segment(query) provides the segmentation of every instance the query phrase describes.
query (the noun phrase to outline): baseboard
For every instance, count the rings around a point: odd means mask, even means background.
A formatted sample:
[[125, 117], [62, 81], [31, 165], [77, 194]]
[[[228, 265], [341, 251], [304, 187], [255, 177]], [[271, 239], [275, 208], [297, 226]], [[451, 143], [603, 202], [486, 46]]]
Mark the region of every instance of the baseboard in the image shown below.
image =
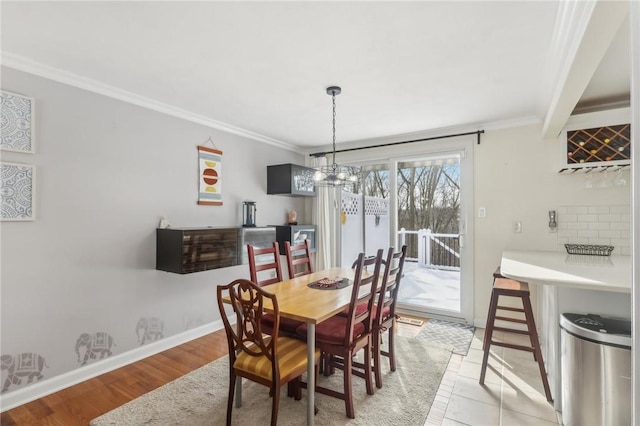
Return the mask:
[[431, 318], [436, 319], [452, 322], [459, 323], [467, 324], [467, 320], [466, 322], [465, 319], [457, 317], [444, 315], [445, 314], [431, 313], [433, 312], [428, 313], [421, 311], [417, 310], [413, 310], [409, 308], [403, 307], [402, 308], [398, 307], [395, 312], [400, 315], [404, 314], [410, 316], [418, 318], [422, 318], [427, 320]]
[[477, 328], [482, 328], [482, 329], [486, 328], [486, 318], [475, 318], [473, 321], [473, 325]]
[[24, 388], [18, 389], [5, 395], [0, 395], [0, 413], [59, 391], [66, 388], [148, 357], [216, 331], [222, 329], [223, 325], [221, 319], [213, 322], [155, 342], [150, 343], [126, 352], [106, 358], [97, 362], [45, 380], [37, 382]]

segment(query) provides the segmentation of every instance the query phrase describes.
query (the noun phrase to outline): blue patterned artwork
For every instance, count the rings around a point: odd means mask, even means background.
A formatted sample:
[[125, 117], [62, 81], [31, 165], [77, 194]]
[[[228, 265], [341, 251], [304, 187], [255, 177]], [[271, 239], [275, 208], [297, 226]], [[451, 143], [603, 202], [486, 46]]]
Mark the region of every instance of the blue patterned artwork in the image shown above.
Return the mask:
[[23, 221], [34, 220], [35, 216], [34, 196], [35, 170], [34, 166], [25, 164], [10, 163], [2, 162], [0, 166], [0, 220], [5, 221]]
[[0, 91], [0, 123], [1, 131], [0, 148], [4, 150], [27, 153], [34, 153], [34, 142], [33, 138], [34, 132], [34, 124], [33, 120], [34, 112], [34, 99], [5, 91]]

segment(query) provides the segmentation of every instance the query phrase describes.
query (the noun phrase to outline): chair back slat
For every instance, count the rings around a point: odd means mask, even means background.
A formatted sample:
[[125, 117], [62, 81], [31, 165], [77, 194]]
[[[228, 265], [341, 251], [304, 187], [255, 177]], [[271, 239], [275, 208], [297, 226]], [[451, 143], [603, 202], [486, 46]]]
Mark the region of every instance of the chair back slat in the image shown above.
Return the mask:
[[[280, 263], [278, 242], [274, 241], [271, 247], [257, 248], [250, 244], [247, 245], [248, 256], [250, 271], [250, 275], [251, 281], [255, 283], [259, 286], [263, 286], [283, 281], [282, 280], [282, 272]], [[274, 275], [274, 276], [262, 279], [259, 279], [259, 275], [262, 277], [266, 274], [258, 274], [258, 272], [271, 271]]]
[[[381, 283], [378, 288], [378, 299], [376, 302], [376, 319], [378, 327], [386, 321], [386, 320], [395, 316], [395, 312], [400, 282], [402, 277], [403, 268], [406, 256], [407, 247], [405, 244], [399, 252], [394, 252], [394, 247], [389, 247], [386, 259], [382, 261], [384, 269]], [[388, 307], [390, 312], [386, 315], [383, 315], [383, 310]]]
[[285, 252], [287, 259], [287, 263], [289, 278], [294, 278], [312, 273], [313, 271], [313, 267], [311, 257], [311, 253], [309, 240], [307, 238], [302, 244], [296, 245], [291, 245], [289, 241], [285, 241]]
[[[351, 299], [348, 314], [348, 332], [345, 337], [347, 346], [354, 345], [360, 336], [354, 336], [354, 330], [356, 325], [360, 323], [364, 325], [364, 332], [360, 335], [365, 336], [371, 332], [372, 326], [373, 312], [374, 304], [376, 300], [377, 288], [383, 251], [381, 248], [377, 252], [376, 256], [366, 257], [364, 253], [360, 253], [355, 263], [355, 273]], [[367, 304], [368, 308], [362, 311], [356, 308], [362, 304]], [[370, 266], [373, 266], [373, 271], [367, 275], [364, 274]]]

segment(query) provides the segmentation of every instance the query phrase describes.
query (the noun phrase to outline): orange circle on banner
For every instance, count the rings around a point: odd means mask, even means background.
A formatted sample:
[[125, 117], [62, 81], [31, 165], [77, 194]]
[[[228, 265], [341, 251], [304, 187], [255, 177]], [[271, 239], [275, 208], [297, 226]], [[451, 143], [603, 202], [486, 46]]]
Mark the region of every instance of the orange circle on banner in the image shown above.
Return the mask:
[[218, 173], [213, 169], [205, 169], [203, 172], [203, 180], [206, 184], [211, 185], [213, 185], [217, 183], [218, 179]]

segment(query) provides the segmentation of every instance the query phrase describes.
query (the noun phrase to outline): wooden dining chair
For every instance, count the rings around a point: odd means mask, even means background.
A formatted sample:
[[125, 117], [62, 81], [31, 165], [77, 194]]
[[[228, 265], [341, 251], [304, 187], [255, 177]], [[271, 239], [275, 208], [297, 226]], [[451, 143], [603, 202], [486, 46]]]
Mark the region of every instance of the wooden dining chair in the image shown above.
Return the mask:
[[[279, 335], [280, 316], [277, 297], [247, 279], [238, 279], [229, 284], [217, 287], [217, 295], [218, 305], [228, 341], [230, 372], [226, 424], [231, 424], [234, 395], [237, 377], [242, 377], [269, 387], [272, 400], [271, 425], [277, 425], [280, 390], [282, 385], [289, 384], [289, 394], [295, 396], [296, 401], [301, 399], [300, 376], [307, 371], [307, 344], [301, 340]], [[262, 321], [266, 306], [272, 306], [274, 325], [271, 334], [263, 334]], [[316, 367], [321, 353], [316, 348], [314, 356]], [[225, 305], [232, 310], [233, 314], [227, 315]], [[230, 318], [235, 315], [235, 324], [232, 325]], [[226, 296], [228, 304], [223, 303]]]
[[308, 238], [302, 244], [296, 245], [291, 245], [289, 241], [285, 241], [285, 251], [289, 276], [290, 279], [309, 274], [313, 272], [310, 245]]
[[[385, 356], [389, 358], [391, 372], [396, 370], [395, 353], [396, 314], [395, 313], [400, 281], [406, 256], [407, 245], [404, 245], [400, 251], [395, 252], [393, 247], [389, 248], [386, 258], [381, 261], [383, 271], [381, 282], [378, 288], [372, 315], [372, 348], [373, 370], [377, 389], [382, 387], [382, 378], [381, 357]], [[366, 378], [365, 363], [353, 361], [354, 375]], [[388, 350], [382, 350], [382, 335], [388, 331]], [[332, 367], [343, 368], [343, 361], [340, 357], [332, 360]], [[366, 304], [360, 304], [356, 309], [361, 312], [369, 308]]]
[[[381, 356], [389, 357], [390, 370], [395, 372], [396, 368], [395, 349], [396, 317], [395, 313], [400, 283], [406, 256], [407, 247], [405, 244], [399, 252], [394, 252], [394, 248], [390, 246], [384, 265], [384, 269], [382, 281], [379, 287], [378, 296], [374, 310], [373, 327], [372, 335], [373, 365], [376, 387], [382, 388]], [[382, 350], [382, 335], [388, 331], [388, 351]]]
[[[383, 250], [379, 250], [375, 257], [365, 259], [364, 253], [360, 254], [357, 262], [348, 315], [336, 315], [316, 325], [316, 346], [325, 355], [332, 357], [337, 357], [343, 360], [344, 380], [342, 392], [333, 389], [317, 386], [316, 391], [345, 401], [346, 416], [350, 418], [355, 418], [355, 411], [353, 401], [352, 381], [353, 373], [353, 356], [360, 350], [364, 350], [364, 374], [367, 393], [373, 396], [374, 390], [372, 375], [371, 339], [372, 321], [372, 315], [378, 281]], [[298, 333], [305, 338], [307, 334], [307, 323], [298, 328]], [[361, 311], [356, 308], [362, 304], [367, 304], [368, 309]], [[369, 274], [364, 271], [367, 266], [373, 267], [373, 271]]]
[[250, 244], [247, 245], [248, 256], [251, 280], [260, 286], [264, 286], [282, 281], [282, 272], [279, 255], [279, 244], [275, 240], [270, 247], [257, 248]]
[[[261, 248], [257, 248], [250, 244], [247, 245], [251, 281], [262, 287], [268, 285], [283, 281], [280, 260], [279, 243], [274, 241], [271, 247]], [[297, 328], [304, 323], [288, 318], [281, 318], [280, 323], [280, 330], [281, 334], [297, 338], [298, 336], [296, 332]], [[271, 334], [273, 330], [274, 316], [267, 312], [262, 319], [262, 331], [267, 334]]]

